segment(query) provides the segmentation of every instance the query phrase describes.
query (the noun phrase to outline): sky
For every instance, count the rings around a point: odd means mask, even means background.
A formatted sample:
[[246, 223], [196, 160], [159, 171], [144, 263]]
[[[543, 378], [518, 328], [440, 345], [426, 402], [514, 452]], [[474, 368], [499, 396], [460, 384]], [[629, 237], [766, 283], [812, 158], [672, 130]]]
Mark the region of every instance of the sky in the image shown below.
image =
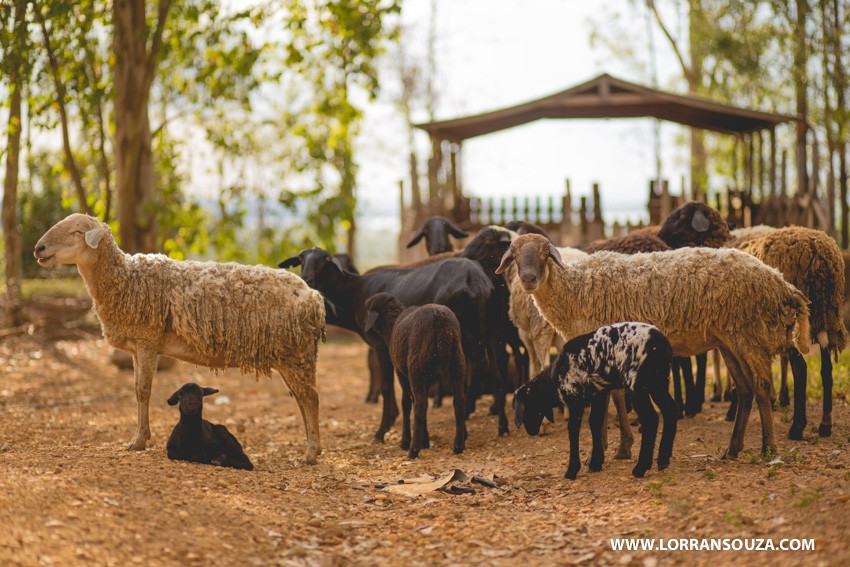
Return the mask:
[[[633, 10], [629, 1], [534, 0], [530, 2], [494, 2], [490, 0], [438, 0], [436, 24], [436, 84], [438, 95], [436, 119], [447, 119], [512, 105], [557, 92], [606, 72], [647, 85], [652, 79], [644, 70], [650, 62], [647, 23], [642, 6]], [[619, 119], [615, 120], [546, 120], [468, 140], [463, 145], [463, 185], [468, 196], [562, 196], [569, 177], [575, 203], [580, 195], [590, 195], [592, 183], [600, 182], [606, 218], [633, 221], [645, 214], [648, 182], [655, 175], [654, 122], [648, 119]], [[390, 101], [397, 75], [385, 64], [385, 94], [366, 110], [360, 146], [359, 196], [363, 204], [361, 225], [398, 227], [398, 180], [409, 186], [406, 133], [403, 120]], [[431, 0], [404, 0], [402, 17], [405, 48], [425, 62]], [[677, 125], [663, 124], [661, 129], [663, 174], [678, 192], [688, 158], [680, 141], [685, 131]], [[646, 65], [641, 67], [611, 56], [605, 45], [591, 46], [592, 19], [615, 36], [624, 22], [634, 36], [621, 42], [634, 48]], [[653, 29], [659, 82], [663, 86], [673, 85], [681, 73], [662, 35]], [[424, 151], [427, 146], [427, 136], [422, 132], [416, 141]], [[617, 13], [627, 16], [618, 25], [610, 15]], [[421, 113], [416, 117], [426, 122], [427, 116]]]

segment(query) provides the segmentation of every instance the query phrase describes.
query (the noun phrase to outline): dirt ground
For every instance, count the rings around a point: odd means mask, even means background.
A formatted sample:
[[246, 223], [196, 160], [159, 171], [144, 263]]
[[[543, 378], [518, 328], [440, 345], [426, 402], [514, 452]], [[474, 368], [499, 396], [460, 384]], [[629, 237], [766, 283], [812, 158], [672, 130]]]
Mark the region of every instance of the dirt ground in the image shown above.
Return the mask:
[[[566, 431], [561, 419], [546, 436], [532, 437], [514, 429], [507, 438], [498, 438], [496, 418], [488, 414], [489, 397], [482, 399], [469, 423], [467, 452], [455, 457], [450, 448], [453, 432], [451, 403], [428, 413], [433, 446], [412, 463], [398, 447], [400, 424], [395, 426], [382, 446], [371, 443], [381, 408], [363, 403], [366, 390], [365, 347], [357, 341], [337, 341], [321, 346], [319, 372], [323, 453], [317, 466], [301, 465], [306, 440], [296, 406], [279, 379], [259, 379], [232, 371], [217, 374], [181, 363], [159, 374], [154, 384], [151, 409], [153, 440], [144, 453], [124, 450], [137, 424], [132, 374], [108, 363], [109, 346], [95, 339], [42, 343], [20, 336], [0, 342], [0, 565], [229, 565], [468, 564], [507, 565], [600, 564], [652, 566], [672, 562], [691, 565], [850, 565], [850, 413], [846, 400], [836, 400], [834, 436], [795, 443], [784, 439], [791, 413], [782, 409], [777, 417], [782, 465], [769, 466], [751, 451], [761, 446], [757, 411], [749, 424], [745, 453], [733, 463], [718, 460], [728, 441], [732, 425], [724, 421], [725, 404], [708, 404], [704, 414], [681, 421], [670, 468], [637, 480], [629, 475], [634, 462], [611, 461], [619, 435], [611, 425], [608, 458], [601, 473], [588, 473], [585, 466], [574, 483], [563, 479], [567, 455]], [[257, 469], [247, 472], [167, 460], [164, 445], [179, 414], [164, 401], [182, 384], [191, 380], [222, 391], [206, 403], [205, 418], [228, 425], [241, 441]], [[815, 552], [614, 552], [608, 541], [615, 537], [688, 538], [698, 537], [815, 538]], [[389, 494], [375, 487], [427, 474], [435, 476], [454, 470], [496, 479], [497, 489], [471, 483], [475, 494], [435, 492], [415, 498]], [[816, 424], [820, 414], [819, 403], [810, 401], [809, 421]], [[589, 430], [583, 430], [583, 458], [590, 450]]]

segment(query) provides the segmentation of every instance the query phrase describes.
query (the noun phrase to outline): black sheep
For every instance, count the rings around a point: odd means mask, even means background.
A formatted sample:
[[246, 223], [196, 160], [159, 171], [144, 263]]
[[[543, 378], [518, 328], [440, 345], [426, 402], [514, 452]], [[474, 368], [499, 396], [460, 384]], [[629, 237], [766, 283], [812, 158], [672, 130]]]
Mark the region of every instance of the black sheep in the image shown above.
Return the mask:
[[[406, 307], [390, 294], [383, 292], [371, 296], [365, 303], [367, 312], [364, 333], [377, 333], [382, 341], [390, 347], [390, 354], [402, 388], [402, 406], [403, 428], [401, 448], [409, 451], [409, 458], [416, 458], [420, 450], [430, 446], [427, 421], [428, 390], [430, 385], [444, 380], [452, 384], [454, 394], [453, 402], [456, 425], [454, 451], [459, 454], [463, 452], [467, 435], [465, 421], [466, 364], [461, 345], [461, 329], [457, 319], [451, 310], [444, 306], [433, 304], [416, 307]], [[414, 425], [411, 440], [410, 413], [413, 405]]]
[[657, 327], [643, 323], [627, 322], [602, 327], [591, 333], [577, 337], [567, 342], [557, 359], [527, 384], [518, 389], [514, 398], [515, 423], [519, 428], [522, 424], [531, 436], [538, 433], [544, 416], [554, 423], [553, 408], [560, 402], [569, 408], [568, 428], [570, 444], [569, 464], [564, 478], [575, 479], [580, 468], [579, 435], [584, 407], [591, 405], [590, 423], [593, 445], [589, 466], [591, 471], [600, 471], [604, 460], [603, 435], [602, 429], [610, 390], [625, 387], [629, 389], [642, 426], [641, 448], [637, 463], [632, 472], [635, 477], [642, 477], [651, 466], [658, 425], [658, 416], [652, 405], [653, 400], [662, 412], [664, 423], [657, 462], [660, 471], [669, 465], [677, 424], [677, 406], [668, 391], [672, 351], [669, 341]]
[[171, 459], [249, 470], [253, 470], [253, 465], [244, 452], [238, 440], [223, 425], [213, 424], [206, 420], [202, 419], [203, 397], [219, 392], [215, 388], [204, 388], [194, 383], [186, 383], [166, 401], [171, 406], [179, 404], [180, 420], [174, 428], [167, 443], [167, 455]]
[[469, 235], [461, 230], [445, 217], [441, 216], [431, 216], [423, 224], [422, 228], [416, 233], [406, 247], [411, 248], [417, 244], [424, 238], [426, 242], [427, 251], [430, 256], [452, 251], [453, 249], [449, 236], [459, 239], [467, 238]]

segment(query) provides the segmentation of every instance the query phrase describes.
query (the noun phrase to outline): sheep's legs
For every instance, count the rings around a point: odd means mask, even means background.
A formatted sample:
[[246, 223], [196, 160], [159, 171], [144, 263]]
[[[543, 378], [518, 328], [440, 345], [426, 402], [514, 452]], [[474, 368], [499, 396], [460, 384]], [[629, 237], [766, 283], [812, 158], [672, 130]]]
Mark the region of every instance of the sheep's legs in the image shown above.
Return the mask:
[[658, 406], [663, 417], [663, 428], [659, 447], [657, 464], [659, 470], [665, 469], [669, 464], [672, 453], [673, 445], [677, 430], [677, 416], [675, 402], [670, 396], [669, 392], [665, 386], [652, 393], [652, 398]]
[[398, 408], [395, 400], [394, 381], [394, 369], [389, 352], [386, 347], [382, 347], [376, 349], [379, 364], [381, 383], [381, 394], [383, 398], [382, 416], [380, 425], [374, 436], [374, 441], [382, 443], [385, 435], [395, 421], [398, 416]]
[[685, 388], [685, 398], [684, 411], [686, 416], [691, 417], [695, 416], [698, 411], [699, 404], [698, 404], [696, 388], [694, 380], [693, 370], [690, 357], [675, 357], [673, 363], [678, 365], [680, 369]]
[[600, 392], [593, 397], [591, 401], [591, 407], [589, 421], [592, 437], [592, 449], [590, 461], [588, 466], [590, 471], [595, 472], [601, 471], [604, 461], [604, 449], [602, 441], [602, 436], [603, 424], [607, 413], [609, 396], [607, 392]]
[[655, 442], [657, 434], [658, 422], [658, 416], [652, 405], [649, 395], [647, 391], [639, 388], [632, 392], [633, 402], [636, 411], [640, 419], [642, 430], [642, 434], [640, 451], [636, 465], [632, 471], [633, 476], [640, 478], [651, 468]]
[[747, 422], [752, 408], [753, 394], [750, 388], [752, 384], [747, 379], [747, 375], [738, 360], [727, 349], [723, 348], [722, 353], [731, 377], [735, 384], [737, 401], [737, 407], [735, 415], [735, 422], [729, 445], [723, 458], [736, 458], [742, 449]]
[[453, 386], [454, 390], [453, 401], [455, 420], [456, 433], [454, 443], [454, 452], [458, 454], [462, 453], [465, 447], [465, 443], [467, 436], [465, 408], [466, 374], [466, 367], [463, 361], [463, 356], [461, 352], [457, 352], [453, 358], [450, 367], [450, 373], [453, 379]]
[[723, 398], [724, 393], [722, 384], [720, 360], [720, 352], [715, 348], [712, 352], [712, 356], [714, 373], [714, 380], [713, 395], [711, 399], [712, 402], [720, 402]]
[[416, 459], [421, 449], [430, 447], [429, 437], [427, 429], [427, 415], [428, 403], [427, 392], [428, 388], [426, 383], [419, 383], [411, 385], [413, 398], [413, 435], [412, 442], [408, 456]]
[[628, 416], [628, 410], [626, 404], [626, 394], [624, 389], [618, 389], [611, 392], [617, 413], [620, 430], [620, 444], [616, 453], [613, 459], [631, 459], [631, 448], [634, 442], [634, 438]]
[[376, 351], [370, 347], [367, 356], [367, 367], [369, 371], [370, 379], [370, 384], [366, 399], [366, 403], [377, 404], [380, 397], [380, 368]]
[[145, 450], [147, 440], [151, 437], [149, 422], [149, 403], [153, 378], [157, 369], [158, 353], [147, 350], [137, 349], [137, 352], [133, 355], [135, 380], [135, 391], [138, 409], [138, 427], [136, 435], [128, 446], [128, 450]]
[[673, 358], [671, 366], [674, 394], [674, 399], [677, 405], [678, 409], [677, 415], [680, 420], [684, 415], [684, 403], [681, 383], [680, 368], [677, 358]]
[[805, 360], [800, 352], [795, 348], [791, 348], [787, 350], [794, 382], [794, 407], [792, 424], [788, 434], [788, 438], [794, 440], [802, 440], [804, 431], [807, 423], [806, 410], [806, 391], [807, 369]]
[[821, 373], [823, 392], [823, 411], [821, 423], [820, 422], [818, 433], [820, 437], [827, 437], [831, 436], [832, 430], [832, 397], [833, 381], [832, 362], [829, 349], [821, 347]]
[[[399, 374], [399, 379], [402, 389], [402, 433], [400, 447], [403, 450], [411, 450], [411, 430], [410, 415], [413, 402], [412, 397], [411, 386], [407, 375]], [[416, 457], [415, 453], [412, 457]], [[410, 452], [413, 453], [412, 449]]]
[[778, 399], [780, 407], [786, 407], [790, 405], [790, 399], [788, 385], [788, 377], [789, 359], [787, 354], [780, 355], [781, 371], [780, 375], [781, 379], [781, 385]]
[[277, 370], [284, 382], [295, 399], [300, 411], [306, 432], [307, 442], [307, 448], [304, 460], [304, 464], [316, 464], [318, 455], [321, 454], [321, 448], [319, 428], [319, 397], [315, 386], [316, 380], [315, 361], [304, 365], [300, 369], [278, 366]]
[[703, 353], [696, 356], [696, 367], [697, 369], [695, 385], [696, 401], [696, 406], [695, 408], [697, 413], [701, 412], [705, 401], [705, 392], [707, 368], [707, 353]]
[[569, 403], [568, 432], [570, 449], [568, 467], [564, 477], [573, 481], [576, 477], [580, 469], [579, 438], [580, 431], [584, 409], [584, 405], [583, 401], [578, 401]]

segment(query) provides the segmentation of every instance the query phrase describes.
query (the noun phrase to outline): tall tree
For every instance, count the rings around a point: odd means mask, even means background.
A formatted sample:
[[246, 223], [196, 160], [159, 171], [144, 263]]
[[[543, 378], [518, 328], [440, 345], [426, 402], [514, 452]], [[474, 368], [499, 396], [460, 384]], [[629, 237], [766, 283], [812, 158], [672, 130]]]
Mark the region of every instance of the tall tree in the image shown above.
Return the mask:
[[[18, 185], [22, 122], [22, 95], [27, 71], [28, 31], [26, 17], [28, 4], [28, 0], [15, 0], [15, 2], [0, 6], [4, 22], [13, 21], [12, 30], [3, 29], [0, 33], [4, 36], [4, 49], [3, 60], [10, 92], [6, 152], [6, 163], [2, 209], [3, 232], [4, 236], [6, 298], [5, 311], [8, 325], [14, 326], [21, 323], [22, 313], [21, 281], [22, 275], [20, 233], [17, 215], [17, 189]], [[14, 11], [13, 17], [9, 12]]]
[[114, 61], [112, 71], [114, 95], [114, 141], [118, 206], [119, 235], [122, 248], [129, 252], [154, 252], [157, 244], [157, 225], [153, 207], [155, 195], [155, 182], [148, 103], [155, 74], [164, 31], [172, 0], [158, 0], [151, 24], [146, 0], [114, 0], [112, 13]]

